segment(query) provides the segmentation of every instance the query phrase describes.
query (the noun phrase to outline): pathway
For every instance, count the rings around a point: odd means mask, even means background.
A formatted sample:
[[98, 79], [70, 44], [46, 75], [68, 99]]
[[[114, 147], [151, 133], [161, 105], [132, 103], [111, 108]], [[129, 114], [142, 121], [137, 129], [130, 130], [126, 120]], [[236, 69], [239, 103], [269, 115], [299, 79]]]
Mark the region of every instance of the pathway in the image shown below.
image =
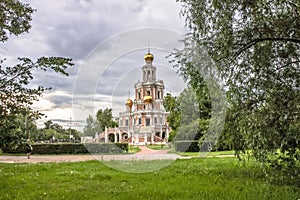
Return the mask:
[[167, 160], [176, 160], [177, 158], [181, 158], [181, 156], [176, 154], [168, 154], [166, 153], [170, 150], [154, 150], [150, 149], [145, 146], [140, 146], [141, 151], [135, 154], [113, 155], [32, 155], [30, 159], [28, 159], [26, 155], [22, 156], [0, 156], [0, 162], [5, 163], [36, 163], [59, 162], [75, 162], [93, 160], [109, 161], [112, 160]]

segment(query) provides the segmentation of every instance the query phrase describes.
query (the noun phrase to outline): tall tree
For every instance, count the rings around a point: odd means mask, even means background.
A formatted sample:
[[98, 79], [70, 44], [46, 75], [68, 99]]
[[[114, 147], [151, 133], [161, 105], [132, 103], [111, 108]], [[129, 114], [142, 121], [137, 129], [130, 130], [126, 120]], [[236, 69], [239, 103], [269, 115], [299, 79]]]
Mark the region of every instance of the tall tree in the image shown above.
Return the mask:
[[102, 131], [106, 130], [105, 129], [105, 127], [116, 127], [117, 125], [117, 123], [113, 120], [112, 109], [110, 108], [105, 108], [104, 110], [100, 109], [97, 111], [96, 118]]
[[201, 77], [193, 72], [195, 68], [190, 61], [195, 59], [194, 47], [205, 47], [208, 54], [215, 62], [215, 64], [228, 88], [227, 96], [230, 103], [230, 112], [227, 123], [227, 130], [232, 133], [235, 140], [238, 153], [251, 149], [252, 155], [266, 167], [271, 166], [272, 170], [280, 169], [281, 173], [276, 172], [280, 178], [288, 180], [300, 180], [300, 166], [299, 162], [300, 152], [299, 106], [300, 98], [300, 5], [298, 0], [258, 0], [254, 1], [244, 0], [239, 1], [231, 0], [226, 1], [220, 0], [177, 0], [183, 4], [182, 14], [186, 19], [187, 25], [192, 33], [185, 41], [185, 49], [174, 53], [181, 72], [196, 83]]
[[[35, 88], [29, 84], [33, 78], [32, 70], [43, 70], [41, 71], [51, 70], [64, 75], [68, 75], [65, 71], [67, 67], [72, 66], [71, 59], [59, 57], [42, 57], [34, 61], [28, 58], [19, 58], [19, 64], [12, 66], [6, 66], [4, 62], [5, 59], [0, 59], [0, 142], [0, 148], [7, 144], [3, 144], [7, 141], [3, 139], [12, 134], [15, 135], [15, 140], [20, 142], [23, 138], [23, 134], [14, 134], [16, 129], [12, 123], [19, 114], [26, 112], [26, 116], [31, 117], [34, 119], [42, 115], [39, 111], [33, 110], [31, 106], [43, 93], [46, 90], [50, 89], [43, 86], [39, 86]], [[4, 42], [9, 39], [9, 35], [19, 35], [28, 31], [31, 27], [30, 23], [34, 9], [29, 6], [29, 4], [24, 4], [17, 0], [5, 0], [0, 2], [0, 41]]]
[[196, 91], [189, 87], [184, 90], [177, 98], [168, 93], [164, 99], [164, 106], [166, 110], [170, 113], [167, 119], [172, 130], [170, 134], [172, 140], [198, 140], [205, 135], [208, 128], [209, 123], [210, 119], [210, 113], [211, 103], [207, 100], [207, 96], [209, 99], [209, 94], [201, 95], [197, 95]]
[[180, 105], [178, 100], [176, 96], [173, 96], [169, 93], [168, 92], [164, 98], [163, 105], [167, 112], [170, 112], [169, 116], [167, 118], [169, 125], [172, 129], [174, 131], [178, 130], [177, 129], [180, 125], [180, 120], [181, 116]]
[[96, 133], [101, 133], [102, 131], [96, 118], [95, 120], [90, 114], [89, 116], [86, 120], [86, 126], [84, 128], [84, 136], [95, 136]]
[[54, 123], [50, 120], [47, 120], [45, 123], [44, 121], [45, 129], [50, 129], [52, 124]]

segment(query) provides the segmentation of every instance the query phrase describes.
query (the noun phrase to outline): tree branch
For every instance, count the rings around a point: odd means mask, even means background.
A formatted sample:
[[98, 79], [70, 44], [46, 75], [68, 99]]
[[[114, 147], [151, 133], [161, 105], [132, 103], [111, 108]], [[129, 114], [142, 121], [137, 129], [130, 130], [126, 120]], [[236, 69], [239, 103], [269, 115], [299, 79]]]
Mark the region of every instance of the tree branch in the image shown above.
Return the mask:
[[234, 57], [235, 60], [240, 54], [258, 43], [266, 41], [277, 41], [288, 42], [299, 43], [300, 45], [300, 38], [292, 38], [276, 37], [272, 38], [268, 37], [264, 38], [258, 38], [251, 41], [238, 50], [237, 53], [235, 53], [233, 57]]

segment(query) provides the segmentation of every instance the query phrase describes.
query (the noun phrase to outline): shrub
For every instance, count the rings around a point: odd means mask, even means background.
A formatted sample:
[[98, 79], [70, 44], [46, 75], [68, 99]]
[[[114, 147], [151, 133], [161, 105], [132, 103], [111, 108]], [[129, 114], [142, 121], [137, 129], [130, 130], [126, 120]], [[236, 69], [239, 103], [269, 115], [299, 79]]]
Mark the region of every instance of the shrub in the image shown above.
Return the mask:
[[[74, 154], [95, 153], [117, 153], [128, 152], [128, 143], [108, 143], [92, 144], [94, 143], [88, 144], [83, 144], [63, 143], [61, 144], [34, 144], [32, 145], [33, 149], [33, 154]], [[24, 147], [25, 146], [19, 146], [15, 149], [6, 149], [5, 152], [8, 153], [25, 153], [26, 151]]]
[[196, 141], [194, 140], [192, 141], [179, 141], [174, 143], [175, 149], [176, 151], [181, 152], [198, 152], [200, 151], [199, 142], [200, 141]]

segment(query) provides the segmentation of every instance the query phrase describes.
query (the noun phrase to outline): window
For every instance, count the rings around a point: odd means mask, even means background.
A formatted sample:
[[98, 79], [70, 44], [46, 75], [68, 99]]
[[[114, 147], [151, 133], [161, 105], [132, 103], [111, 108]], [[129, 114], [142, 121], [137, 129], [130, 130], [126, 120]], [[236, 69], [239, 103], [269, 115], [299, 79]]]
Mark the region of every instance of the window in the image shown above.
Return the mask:
[[128, 126], [129, 124], [129, 120], [127, 118], [125, 121], [125, 126]]
[[151, 95], [150, 91], [147, 91], [147, 94], [148, 96]]
[[138, 99], [141, 99], [141, 96], [139, 91], [138, 94]]
[[142, 124], [142, 121], [140, 117], [138, 120], [139, 124]]
[[150, 126], [150, 118], [146, 118], [146, 126]]
[[157, 117], [155, 117], [154, 120], [154, 124], [157, 124]]
[[160, 91], [158, 91], [157, 94], [157, 98], [160, 99]]

